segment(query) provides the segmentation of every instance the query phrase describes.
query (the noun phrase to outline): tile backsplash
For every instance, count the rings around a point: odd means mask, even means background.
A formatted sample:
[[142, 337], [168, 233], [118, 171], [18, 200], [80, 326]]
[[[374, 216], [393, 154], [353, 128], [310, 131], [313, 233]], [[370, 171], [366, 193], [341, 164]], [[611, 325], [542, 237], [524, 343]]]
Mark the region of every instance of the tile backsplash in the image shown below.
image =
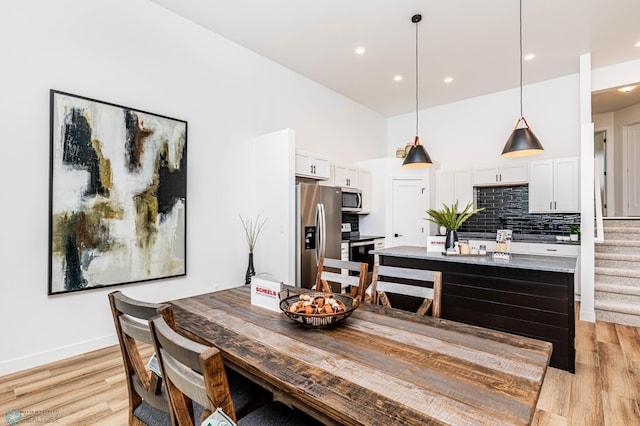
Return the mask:
[[519, 186], [489, 187], [474, 187], [474, 195], [477, 207], [486, 209], [474, 215], [463, 224], [459, 230], [461, 232], [494, 232], [498, 229], [511, 229], [516, 234], [566, 235], [567, 226], [580, 223], [580, 213], [561, 213], [529, 214], [528, 209], [528, 184]]

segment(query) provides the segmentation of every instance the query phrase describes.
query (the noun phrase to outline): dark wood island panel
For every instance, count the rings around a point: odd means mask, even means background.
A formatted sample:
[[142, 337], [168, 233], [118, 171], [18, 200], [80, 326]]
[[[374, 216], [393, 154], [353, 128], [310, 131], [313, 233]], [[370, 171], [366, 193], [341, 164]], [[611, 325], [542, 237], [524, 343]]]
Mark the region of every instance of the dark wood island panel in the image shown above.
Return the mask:
[[554, 345], [550, 366], [575, 373], [575, 352], [574, 279], [576, 258], [526, 255], [513, 255], [511, 260], [493, 260], [490, 256], [479, 258], [454, 258], [426, 251], [424, 247], [397, 247], [375, 251], [383, 265], [443, 271], [442, 318], [547, 341]]

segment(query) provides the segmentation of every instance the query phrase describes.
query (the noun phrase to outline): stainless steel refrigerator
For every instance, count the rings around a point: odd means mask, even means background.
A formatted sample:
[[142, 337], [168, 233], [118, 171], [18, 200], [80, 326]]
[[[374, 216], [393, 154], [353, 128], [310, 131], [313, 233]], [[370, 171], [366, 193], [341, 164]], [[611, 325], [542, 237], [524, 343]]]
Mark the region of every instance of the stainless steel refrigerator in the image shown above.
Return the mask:
[[315, 184], [297, 183], [296, 188], [296, 215], [297, 219], [296, 236], [297, 245], [296, 254], [296, 285], [305, 288], [312, 288], [315, 284], [318, 260], [322, 257], [340, 259], [341, 253], [341, 210], [342, 196], [340, 187], [319, 186]]

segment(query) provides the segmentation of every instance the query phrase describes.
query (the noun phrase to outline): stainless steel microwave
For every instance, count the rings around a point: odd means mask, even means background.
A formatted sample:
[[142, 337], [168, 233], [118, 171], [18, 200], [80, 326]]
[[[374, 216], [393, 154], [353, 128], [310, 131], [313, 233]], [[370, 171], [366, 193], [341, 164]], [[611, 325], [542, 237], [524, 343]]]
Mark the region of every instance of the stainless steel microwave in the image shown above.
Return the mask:
[[352, 188], [342, 188], [342, 212], [358, 212], [362, 211], [362, 192], [360, 189]]

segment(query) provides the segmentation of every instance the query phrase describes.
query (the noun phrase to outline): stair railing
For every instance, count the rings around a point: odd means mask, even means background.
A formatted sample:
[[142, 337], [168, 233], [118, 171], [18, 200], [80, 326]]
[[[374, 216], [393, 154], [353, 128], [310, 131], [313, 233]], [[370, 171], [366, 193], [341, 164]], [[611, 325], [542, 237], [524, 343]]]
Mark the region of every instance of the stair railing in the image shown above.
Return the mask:
[[595, 207], [596, 227], [596, 231], [594, 241], [597, 243], [604, 243], [603, 214], [601, 188], [598, 160], [594, 158], [594, 187]]

